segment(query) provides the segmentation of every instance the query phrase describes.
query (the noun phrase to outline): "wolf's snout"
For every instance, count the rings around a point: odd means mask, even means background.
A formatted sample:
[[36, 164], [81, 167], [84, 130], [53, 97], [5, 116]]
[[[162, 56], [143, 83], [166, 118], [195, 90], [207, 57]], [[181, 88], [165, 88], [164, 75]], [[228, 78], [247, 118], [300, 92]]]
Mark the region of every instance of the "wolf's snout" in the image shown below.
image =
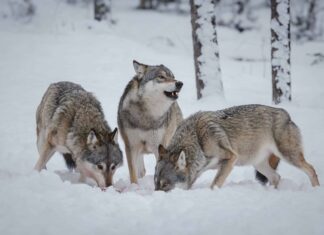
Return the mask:
[[181, 81], [177, 81], [175, 84], [176, 88], [179, 90], [182, 88], [183, 84]]

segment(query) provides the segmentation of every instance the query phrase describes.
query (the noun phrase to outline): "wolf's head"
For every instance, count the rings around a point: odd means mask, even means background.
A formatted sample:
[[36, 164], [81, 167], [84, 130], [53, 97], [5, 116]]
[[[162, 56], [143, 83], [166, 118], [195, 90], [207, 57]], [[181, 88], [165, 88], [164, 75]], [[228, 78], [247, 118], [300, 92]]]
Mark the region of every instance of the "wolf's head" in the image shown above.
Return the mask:
[[179, 153], [173, 153], [164, 148], [161, 144], [159, 147], [159, 159], [156, 166], [155, 171], [154, 180], [155, 186], [155, 190], [169, 191], [176, 187], [179, 187], [185, 189], [189, 189], [189, 174], [186, 161], [186, 157], [184, 151], [182, 151]]
[[86, 148], [82, 151], [80, 160], [77, 165], [82, 174], [95, 180], [100, 188], [105, 188], [111, 185], [112, 183], [113, 176], [117, 168], [122, 165], [123, 161], [123, 157], [117, 141], [118, 139], [117, 128], [112, 132], [107, 134], [97, 133], [93, 130], [90, 131], [87, 138]]
[[183, 85], [184, 84], [180, 81], [175, 80], [175, 78], [173, 74], [168, 68], [163, 65], [158, 65], [154, 66], [142, 64], [134, 60], [133, 64], [139, 84], [140, 89], [139, 90], [139, 94], [153, 100], [151, 101], [159, 100], [160, 102], [164, 100], [171, 103], [175, 101], [178, 97], [178, 95]]

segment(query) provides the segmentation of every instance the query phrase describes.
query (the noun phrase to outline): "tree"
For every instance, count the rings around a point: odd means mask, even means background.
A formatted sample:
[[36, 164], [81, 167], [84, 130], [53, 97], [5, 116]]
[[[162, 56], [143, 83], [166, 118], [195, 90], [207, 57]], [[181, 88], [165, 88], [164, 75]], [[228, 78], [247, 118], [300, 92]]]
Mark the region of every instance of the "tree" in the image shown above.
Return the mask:
[[100, 21], [104, 20], [108, 18], [108, 14], [109, 14], [111, 10], [110, 7], [111, 3], [110, 0], [94, 0], [94, 16], [95, 20]]
[[33, 16], [35, 15], [36, 11], [36, 7], [32, 0], [10, 0], [12, 1], [8, 1], [9, 6], [12, 16], [16, 19], [21, 19], [26, 21], [30, 21]]
[[153, 0], [140, 0], [140, 2], [138, 8], [141, 9], [152, 9], [154, 8], [153, 4]]
[[291, 101], [291, 87], [290, 64], [290, 54], [291, 50], [290, 41], [290, 0], [271, 0], [271, 54], [272, 76], [272, 98], [275, 105], [284, 101]]
[[[319, 37], [321, 33], [322, 33], [320, 27], [323, 26], [319, 24], [318, 19], [323, 10], [319, 1], [315, 0], [302, 1], [298, 0], [300, 1], [295, 2], [295, 13], [292, 18], [292, 25], [296, 28], [293, 32], [293, 36], [298, 40], [304, 40], [302, 39], [310, 40], [314, 40]], [[322, 5], [324, 5], [323, 2]]]
[[219, 61], [219, 52], [217, 39], [215, 10], [216, 0], [190, 0], [191, 12], [192, 36], [193, 40], [194, 58], [195, 72], [197, 92], [197, 98], [199, 99], [205, 96], [213, 95], [224, 96], [223, 86], [221, 76], [221, 71]]

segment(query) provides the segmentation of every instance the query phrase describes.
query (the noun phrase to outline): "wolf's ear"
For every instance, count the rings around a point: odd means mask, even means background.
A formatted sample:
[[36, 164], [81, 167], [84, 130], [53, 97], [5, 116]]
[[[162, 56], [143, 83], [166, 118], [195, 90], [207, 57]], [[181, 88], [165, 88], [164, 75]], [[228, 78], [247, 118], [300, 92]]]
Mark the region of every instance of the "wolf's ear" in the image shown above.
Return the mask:
[[87, 140], [87, 144], [91, 146], [95, 146], [98, 142], [98, 139], [94, 131], [92, 130], [91, 130], [88, 135]]
[[138, 62], [135, 60], [133, 60], [133, 65], [136, 73], [139, 79], [140, 79], [144, 76], [147, 66], [147, 65], [142, 64]]
[[186, 157], [184, 151], [181, 151], [181, 152], [177, 161], [177, 165], [180, 170], [184, 170], [186, 167]]
[[110, 140], [117, 144], [118, 142], [118, 130], [116, 127], [113, 132], [109, 133], [109, 140]]
[[163, 155], [166, 154], [167, 151], [161, 143], [158, 148], [159, 155]]
[[162, 160], [164, 155], [168, 152], [167, 151], [164, 147], [164, 146], [160, 144], [158, 148], [158, 151], [159, 155], [158, 160]]

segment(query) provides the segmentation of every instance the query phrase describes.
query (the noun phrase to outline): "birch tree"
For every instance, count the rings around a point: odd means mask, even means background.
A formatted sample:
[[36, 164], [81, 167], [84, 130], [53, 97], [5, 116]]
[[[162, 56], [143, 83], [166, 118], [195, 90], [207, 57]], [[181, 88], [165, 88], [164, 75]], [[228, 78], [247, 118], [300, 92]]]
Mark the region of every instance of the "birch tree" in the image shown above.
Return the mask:
[[197, 98], [199, 99], [205, 96], [216, 95], [222, 97], [224, 96], [223, 86], [221, 76], [221, 72], [219, 60], [219, 52], [217, 38], [215, 8], [217, 0], [190, 0], [191, 12], [192, 35], [193, 41], [194, 59], [197, 94]]
[[291, 50], [290, 41], [290, 0], [271, 0], [271, 54], [272, 76], [272, 98], [274, 103], [277, 104], [282, 102], [291, 100], [291, 87], [290, 64], [290, 54]]

